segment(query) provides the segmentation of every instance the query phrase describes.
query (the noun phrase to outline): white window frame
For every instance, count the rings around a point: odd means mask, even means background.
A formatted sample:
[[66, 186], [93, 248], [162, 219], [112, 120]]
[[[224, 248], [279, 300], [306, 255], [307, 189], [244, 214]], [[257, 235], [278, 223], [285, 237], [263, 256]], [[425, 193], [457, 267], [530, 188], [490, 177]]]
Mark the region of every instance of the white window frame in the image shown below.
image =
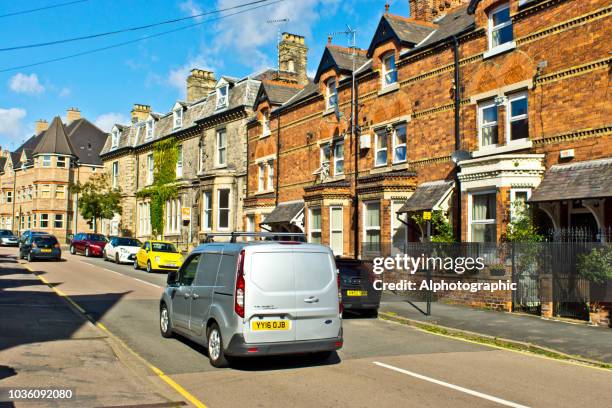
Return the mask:
[[[326, 164], [329, 166], [329, 165], [331, 158], [332, 153], [331, 148], [331, 146], [329, 142], [325, 142], [327, 143], [323, 143], [319, 146], [320, 148], [320, 166], [322, 166]], [[329, 155], [326, 155], [325, 152], [326, 148], [329, 152]]]
[[268, 160], [267, 163], [267, 175], [266, 179], [267, 187], [266, 185], [267, 190], [274, 190], [274, 160]]
[[[309, 208], [308, 221], [308, 242], [313, 242], [312, 239], [313, 232], [316, 232], [320, 234], [320, 242], [324, 241], [323, 240], [322, 233], [322, 211], [321, 207], [312, 207], [314, 208]], [[321, 228], [315, 229], [313, 227], [313, 213], [314, 211], [318, 211], [321, 222]]]
[[117, 130], [113, 130], [111, 136], [111, 148], [117, 148], [119, 143], [119, 131]]
[[[382, 204], [378, 199], [373, 201], [364, 201], [362, 205], [362, 237], [363, 243], [367, 243], [367, 232], [370, 230], [378, 230], [379, 236], [379, 250], [380, 250], [382, 243], [383, 238], [381, 234], [381, 230], [382, 230], [381, 226], [382, 222], [381, 220], [382, 216]], [[370, 227], [366, 226], [366, 222], [367, 210], [368, 205], [374, 205], [378, 205], [379, 211], [378, 227], [374, 227], [370, 226]]]
[[42, 158], [42, 167], [50, 167], [52, 166], [52, 162], [51, 155], [43, 155]]
[[[333, 252], [334, 256], [342, 256], [344, 253], [344, 207], [339, 205], [334, 205], [329, 207], [329, 245]], [[334, 227], [333, 222], [333, 210], [340, 210], [341, 214], [341, 223], [340, 228]], [[339, 233], [342, 238], [341, 246], [337, 252], [333, 246], [333, 239], [334, 233]]]
[[205, 144], [203, 140], [200, 140], [198, 144], [198, 173], [199, 173], [203, 172], [204, 168], [204, 162]]
[[[331, 77], [326, 82], [326, 109], [336, 109], [338, 106], [338, 97], [337, 82], [335, 77]], [[332, 89], [332, 84], [333, 86], [333, 92]]]
[[[58, 156], [56, 159], [56, 167], [59, 168], [66, 168], [67, 166], [67, 158], [63, 156]], [[62, 163], [62, 165], [59, 164]]]
[[146, 141], [153, 139], [154, 133], [155, 123], [154, 119], [150, 119], [146, 121], [146, 127], [145, 140], [148, 140]]
[[512, 17], [510, 16], [508, 21], [500, 24], [496, 26], [493, 26], [493, 19], [494, 15], [505, 10], [510, 8], [509, 2], [500, 5], [492, 10], [488, 14], [488, 42], [489, 50], [491, 50], [506, 46], [514, 41], [514, 32], [513, 35], [513, 40], [508, 42], [499, 44], [494, 46], [493, 43], [493, 32], [504, 28], [508, 26], [512, 26]]
[[177, 148], [177, 153], [176, 174], [176, 178], [182, 178], [183, 174], [183, 168], [184, 152], [183, 145], [178, 143]]
[[[527, 119], [529, 122], [529, 100], [527, 91], [521, 91], [514, 93], [508, 94], [506, 97], [506, 123], [505, 128], [506, 132], [506, 140], [507, 144], [520, 143], [525, 143], [526, 140], [529, 140], [529, 132], [527, 133], [527, 137], [519, 139], [512, 140], [511, 129], [511, 125], [513, 121], [517, 121]], [[523, 99], [525, 99], [527, 103], [527, 113], [525, 114], [512, 117], [511, 106], [512, 102], [517, 101]]]
[[[397, 211], [403, 206], [405, 202], [401, 201], [394, 200], [391, 201], [390, 210], [391, 214], [390, 215], [390, 243], [393, 250], [394, 238], [395, 234], [397, 230], [404, 229], [404, 240], [403, 245], [407, 244], [408, 238], [408, 233], [407, 226], [397, 219]], [[407, 213], [403, 213], [402, 217], [407, 218]], [[406, 221], [406, 219], [403, 220]]]
[[[48, 229], [49, 227], [49, 214], [47, 213], [41, 213], [40, 215], [40, 219], [39, 228], [44, 229]], [[46, 224], [44, 225], [43, 226], [43, 221]], [[22, 223], [23, 221], [23, 216], [22, 218]]]
[[[56, 214], [54, 215], [53, 224], [53, 228], [56, 229], [62, 229], [64, 225], [64, 223], [63, 214]], [[59, 218], [59, 227], [58, 224], [58, 216]]]
[[262, 137], [268, 136], [271, 134], [270, 123], [270, 110], [266, 109], [262, 111]]
[[[399, 163], [403, 163], [407, 161], [407, 126], [404, 122], [394, 127], [392, 138], [392, 163], [395, 164]], [[397, 132], [399, 128], [404, 128], [405, 139], [404, 143], [396, 143], [397, 136]], [[396, 156], [396, 149], [403, 146], [405, 150], [405, 156], [403, 160], [398, 160]]]
[[[489, 99], [478, 102], [477, 108], [478, 112], [477, 118], [478, 130], [478, 150], [487, 149], [491, 149], [497, 147], [499, 144], [499, 112], [498, 103], [493, 99]], [[484, 118], [483, 111], [489, 108], [494, 106], [497, 116], [495, 123], [495, 125], [491, 124], [487, 124], [487, 127], [497, 126], [497, 143], [487, 144], [489, 145], [483, 145], [483, 129], [484, 125], [483, 120]]]
[[526, 193], [526, 199], [525, 204], [527, 204], [527, 200], [530, 198], [532, 189], [528, 188], [512, 188], [510, 191], [510, 220], [512, 221], [515, 217], [515, 211], [514, 204], [516, 200], [516, 194], [519, 193]]
[[49, 184], [44, 184], [42, 185], [41, 186], [41, 191], [40, 198], [51, 198], [51, 185]]
[[[333, 145], [333, 166], [334, 176], [340, 175], [344, 174], [344, 161], [345, 163], [344, 156], [344, 140], [338, 140], [340, 141], [336, 141]], [[342, 145], [343, 149], [343, 153], [341, 157], [337, 156], [336, 153], [336, 147]], [[342, 171], [338, 171], [338, 163], [342, 161]]]
[[[398, 82], [397, 74], [398, 75], [395, 57], [395, 52], [389, 52], [382, 57], [382, 87], [385, 88], [393, 85]], [[393, 59], [393, 67], [387, 71], [386, 61]], [[387, 75], [393, 73], [395, 74], [395, 80], [387, 82]]]
[[[225, 128], [216, 130], [216, 164], [218, 167], [227, 166], [227, 133]], [[225, 153], [224, 157], [223, 162], [221, 162], [221, 152]], [[222, 140], [225, 144], [220, 145]], [[223, 134], [223, 138], [221, 137]]]
[[55, 198], [58, 199], [65, 199], [66, 195], [65, 192], [66, 186], [62, 185], [56, 185], [55, 188]]
[[216, 109], [226, 108], [228, 104], [229, 84], [224, 84], [226, 85], [221, 86], [216, 89], [216, 94], [217, 100], [216, 105]]
[[202, 223], [201, 227], [202, 231], [208, 231], [212, 230], [213, 224], [212, 215], [213, 217], [213, 208], [212, 191], [204, 191], [202, 194]]
[[183, 115], [183, 108], [181, 107], [182, 108], [178, 108], [173, 111], [173, 128], [174, 130], [178, 129], [182, 127]]
[[258, 164], [258, 192], [266, 191], [265, 190], [265, 163], [262, 162]]
[[[375, 133], [374, 163], [375, 167], [379, 167], [386, 166], [388, 162], [388, 135], [385, 130], [380, 130]], [[385, 159], [384, 163], [379, 163], [378, 158], [378, 151], [385, 151]], [[379, 142], [381, 138], [386, 138], [386, 144], [384, 148], [379, 148]]]
[[[217, 229], [221, 231], [229, 230], [231, 227], [231, 189], [227, 188], [221, 188], [217, 190]], [[221, 207], [221, 192], [226, 190], [228, 195], [227, 199], [227, 203], [228, 207]], [[227, 211], [227, 227], [221, 227], [221, 211]]]
[[147, 155], [146, 165], [147, 165], [146, 181], [146, 185], [152, 185], [154, 180], [154, 156], [152, 153]]
[[[245, 216], [246, 220], [246, 232], [255, 232], [255, 214], [248, 214]], [[247, 241], [252, 241], [254, 237], [247, 237]]]
[[[472, 242], [472, 227], [473, 223], [486, 225], [491, 224], [497, 225], [497, 191], [494, 189], [486, 189], [488, 190], [472, 191], [468, 192], [468, 228], [467, 232], [468, 242]], [[486, 195], [490, 194], [495, 194], [495, 209], [496, 219], [487, 219], [474, 221], [472, 216], [473, 210], [473, 197], [477, 195]], [[497, 241], [497, 236], [495, 241]]]
[[6, 194], [6, 203], [12, 203], [13, 201], [13, 195], [12, 191], [7, 191]]
[[112, 188], [114, 189], [118, 188], [119, 182], [119, 161], [114, 161], [112, 164]]

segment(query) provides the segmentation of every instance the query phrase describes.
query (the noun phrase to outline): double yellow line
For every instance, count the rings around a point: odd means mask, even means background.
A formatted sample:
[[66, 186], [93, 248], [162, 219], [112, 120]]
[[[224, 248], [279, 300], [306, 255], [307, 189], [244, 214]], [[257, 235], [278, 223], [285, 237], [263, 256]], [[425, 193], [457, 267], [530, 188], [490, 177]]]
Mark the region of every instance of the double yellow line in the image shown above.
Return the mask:
[[89, 321], [122, 346], [134, 356], [143, 363], [156, 375], [197, 408], [207, 408], [206, 405], [190, 393], [183, 387], [172, 379], [160, 369], [149, 362], [129, 346], [121, 339], [115, 335], [105, 326], [101, 323], [97, 321], [69, 296], [59, 289], [55, 288], [46, 278], [40, 275], [28, 265], [23, 265], [40, 280], [57, 294], [63, 298], [75, 308]]

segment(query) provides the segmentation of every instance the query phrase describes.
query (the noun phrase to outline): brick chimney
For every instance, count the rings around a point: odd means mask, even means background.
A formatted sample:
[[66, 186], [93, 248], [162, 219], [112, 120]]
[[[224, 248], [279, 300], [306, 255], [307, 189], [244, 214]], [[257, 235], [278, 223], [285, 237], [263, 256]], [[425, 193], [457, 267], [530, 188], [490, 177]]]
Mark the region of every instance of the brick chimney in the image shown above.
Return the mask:
[[302, 36], [285, 32], [282, 35], [278, 50], [279, 66], [281, 79], [292, 79], [302, 86], [308, 84], [307, 69], [307, 56], [308, 48], [305, 44], [305, 38]]
[[37, 135], [44, 131], [48, 129], [48, 123], [47, 121], [43, 119], [40, 119], [35, 122], [35, 134]]
[[190, 74], [187, 79], [187, 102], [193, 102], [205, 98], [209, 93], [215, 89], [216, 81], [214, 72], [198, 69], [192, 69]]
[[431, 22], [438, 16], [446, 13], [448, 9], [449, 9], [468, 2], [470, 0], [409, 0], [410, 13], [410, 17], [420, 21]]
[[67, 110], [66, 118], [67, 124], [70, 124], [72, 121], [77, 120], [81, 118], [81, 113], [77, 108], [73, 107], [72, 107]]
[[131, 112], [131, 122], [134, 123], [140, 122], [146, 120], [146, 119], [151, 111], [151, 107], [150, 105], [138, 104], [134, 104], [132, 109]]

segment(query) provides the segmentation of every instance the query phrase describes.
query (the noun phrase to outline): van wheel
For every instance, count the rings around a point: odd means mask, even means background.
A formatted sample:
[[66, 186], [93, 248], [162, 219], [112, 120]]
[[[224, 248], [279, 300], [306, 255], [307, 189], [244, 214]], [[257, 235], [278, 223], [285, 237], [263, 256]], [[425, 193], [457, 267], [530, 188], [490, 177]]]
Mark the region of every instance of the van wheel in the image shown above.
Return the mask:
[[208, 337], [207, 341], [208, 345], [207, 349], [209, 358], [211, 365], [217, 368], [221, 368], [228, 367], [229, 363], [225, 356], [223, 349], [221, 333], [219, 328], [217, 324], [213, 323], [208, 331]]
[[70, 248], [70, 253], [73, 255], [75, 255], [76, 252], [74, 246], [71, 245]]
[[160, 330], [162, 337], [166, 338], [170, 338], [173, 334], [171, 329], [171, 325], [169, 312], [167, 307], [165, 303], [163, 303], [160, 308]]

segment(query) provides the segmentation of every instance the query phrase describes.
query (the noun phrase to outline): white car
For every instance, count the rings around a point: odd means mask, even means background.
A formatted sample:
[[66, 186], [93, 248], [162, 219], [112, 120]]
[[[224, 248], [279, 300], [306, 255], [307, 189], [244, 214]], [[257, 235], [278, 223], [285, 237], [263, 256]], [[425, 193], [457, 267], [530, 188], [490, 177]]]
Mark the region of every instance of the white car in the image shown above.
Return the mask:
[[119, 263], [133, 263], [137, 253], [142, 244], [139, 240], [133, 238], [121, 237], [114, 237], [105, 245], [103, 255], [104, 260], [110, 260]]

